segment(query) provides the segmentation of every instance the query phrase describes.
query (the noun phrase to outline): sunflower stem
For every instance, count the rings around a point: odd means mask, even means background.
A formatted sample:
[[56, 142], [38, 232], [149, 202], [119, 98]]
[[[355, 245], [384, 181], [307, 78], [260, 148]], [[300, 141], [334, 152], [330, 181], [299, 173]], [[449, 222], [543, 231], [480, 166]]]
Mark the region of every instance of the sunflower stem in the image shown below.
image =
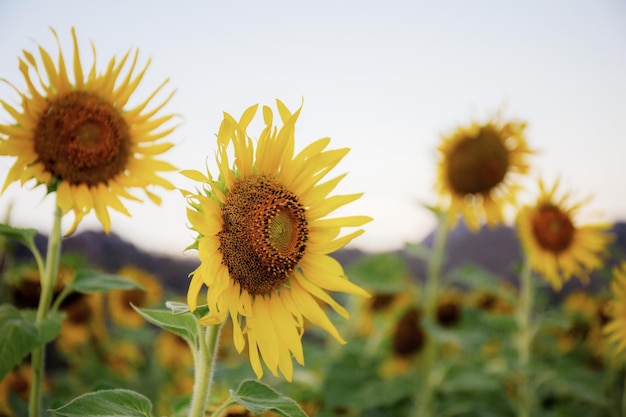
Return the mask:
[[195, 360], [195, 367], [194, 386], [189, 415], [191, 417], [203, 417], [209, 401], [214, 373], [214, 366], [217, 355], [218, 342], [220, 333], [221, 325], [216, 325], [205, 327], [198, 323], [198, 350], [194, 356]]
[[[44, 273], [40, 281], [41, 292], [37, 311], [35, 324], [38, 326], [45, 320], [49, 311], [52, 298], [52, 291], [57, 277], [61, 246], [61, 222], [62, 214], [61, 210], [57, 205], [54, 212], [53, 223], [48, 243], [46, 259], [44, 269]], [[45, 346], [41, 346], [31, 351], [31, 368], [32, 382], [29, 397], [29, 417], [39, 417], [41, 414], [42, 390], [42, 386], [45, 367]]]
[[[436, 321], [437, 298], [440, 276], [444, 258], [446, 241], [448, 236], [449, 220], [449, 215], [445, 212], [438, 215], [438, 223], [433, 244], [433, 251], [428, 259], [426, 283], [422, 300], [423, 310], [423, 322], [428, 324], [431, 330]], [[437, 359], [437, 348], [434, 334], [427, 334], [421, 365], [421, 374], [422, 378], [421, 389], [416, 395], [414, 407], [416, 417], [429, 417], [431, 414], [432, 402], [432, 396], [437, 384], [434, 366]]]
[[534, 290], [532, 276], [532, 268], [528, 258], [525, 259], [521, 275], [520, 289], [517, 314], [518, 334], [517, 346], [518, 354], [518, 365], [520, 374], [519, 387], [519, 398], [518, 417], [528, 417], [532, 415], [533, 405], [533, 394], [530, 367], [531, 357], [531, 346], [533, 337], [532, 320]]

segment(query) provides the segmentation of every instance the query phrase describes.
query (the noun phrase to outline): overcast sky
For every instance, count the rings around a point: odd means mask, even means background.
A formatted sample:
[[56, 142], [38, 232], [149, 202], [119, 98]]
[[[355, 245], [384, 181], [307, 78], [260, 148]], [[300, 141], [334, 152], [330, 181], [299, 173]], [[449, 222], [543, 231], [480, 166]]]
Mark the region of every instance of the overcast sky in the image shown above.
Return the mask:
[[[351, 151], [334, 172], [350, 172], [337, 191], [341, 193], [365, 192], [365, 197], [341, 210], [340, 214], [368, 214], [376, 219], [351, 246], [369, 250], [397, 249], [407, 241], [418, 241], [434, 227], [434, 219], [419, 203], [435, 203], [436, 149], [442, 134], [450, 133], [457, 125], [487, 119], [499, 111], [505, 116], [528, 121], [528, 142], [541, 153], [532, 159], [534, 179], [539, 174], [551, 180], [560, 175], [577, 197], [596, 196], [588, 209], [612, 220], [626, 220], [626, 4], [623, 0], [483, 1], [234, 1], [0, 1], [0, 76], [23, 88], [17, 60], [23, 48], [35, 52], [37, 43], [56, 53], [56, 45], [49, 26], [58, 31], [67, 57], [71, 57], [71, 26], [76, 26], [85, 67], [91, 65], [90, 40], [96, 44], [99, 65], [135, 46], [140, 49], [141, 63], [152, 57], [152, 64], [136, 96], [144, 99], [167, 76], [176, 94], [166, 110], [181, 115], [181, 126], [169, 139], [178, 145], [162, 157], [183, 169], [204, 169], [207, 157], [212, 168], [215, 138], [224, 110], [237, 117], [252, 103], [273, 105], [277, 97], [293, 109], [305, 102], [296, 130], [297, 150], [316, 139], [330, 135], [332, 148], [351, 147]], [[186, 224], [184, 199], [176, 192], [157, 190], [164, 198], [164, 205], [128, 204], [133, 217], [112, 214], [112, 231], [145, 249], [178, 254], [194, 239]], [[47, 234], [51, 223], [53, 198], [44, 198], [44, 188], [32, 192], [13, 185], [0, 198], [0, 217], [13, 202], [12, 224], [35, 227]], [[10, 87], [0, 84], [1, 99], [15, 103], [18, 97]], [[101, 228], [93, 215], [88, 216], [78, 230]], [[183, 188], [194, 187], [188, 179], [175, 175], [167, 177]], [[14, 160], [0, 157], [1, 182]], [[2, 123], [11, 120], [6, 113], [0, 113]], [[72, 219], [68, 216], [63, 225], [68, 228]], [[261, 131], [250, 128], [252, 137]]]

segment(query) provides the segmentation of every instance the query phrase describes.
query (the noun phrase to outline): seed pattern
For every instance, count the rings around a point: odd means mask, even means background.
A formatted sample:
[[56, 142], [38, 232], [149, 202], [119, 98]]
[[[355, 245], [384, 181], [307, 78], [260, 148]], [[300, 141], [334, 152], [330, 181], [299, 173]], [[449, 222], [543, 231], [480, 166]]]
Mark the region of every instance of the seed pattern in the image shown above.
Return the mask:
[[547, 205], [538, 209], [537, 213], [532, 220], [533, 233], [539, 245], [544, 249], [557, 254], [563, 251], [569, 247], [573, 239], [574, 231], [574, 226], [568, 215], [553, 205]]
[[125, 169], [130, 156], [130, 140], [129, 129], [125, 121], [113, 105], [92, 93], [81, 91], [73, 91], [68, 94], [51, 100], [48, 107], [42, 116], [35, 130], [34, 139], [35, 152], [46, 169], [59, 179], [74, 184], [86, 184], [90, 186], [107, 182]]
[[223, 255], [223, 262], [227, 267], [231, 276], [241, 285], [242, 289], [253, 295], [269, 294], [279, 288], [286, 282], [305, 252], [308, 235], [306, 210], [295, 195], [271, 177], [263, 175], [256, 175], [237, 181], [229, 193], [222, 209], [224, 224], [223, 228], [218, 234], [220, 241], [220, 250]]

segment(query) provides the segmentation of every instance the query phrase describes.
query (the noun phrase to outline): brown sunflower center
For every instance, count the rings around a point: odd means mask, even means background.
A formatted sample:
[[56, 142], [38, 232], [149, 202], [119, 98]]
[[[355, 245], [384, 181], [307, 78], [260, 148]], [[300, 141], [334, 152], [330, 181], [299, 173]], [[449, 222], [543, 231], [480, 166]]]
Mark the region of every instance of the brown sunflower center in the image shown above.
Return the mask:
[[448, 154], [448, 170], [447, 175], [449, 183], [454, 191], [459, 194], [487, 194], [503, 181], [509, 167], [509, 151], [503, 142], [501, 134], [492, 126], [482, 126], [476, 136], [466, 137]]
[[140, 307], [144, 307], [146, 302], [147, 296], [146, 292], [142, 290], [138, 289], [125, 290], [122, 297], [122, 307], [128, 311], [132, 311], [134, 310], [131, 304]]
[[539, 208], [532, 220], [533, 233], [538, 243], [544, 249], [556, 253], [558, 253], [568, 248], [572, 242], [575, 228], [569, 216], [557, 207], [548, 205], [543, 207]]
[[130, 138], [129, 127], [117, 109], [109, 102], [91, 93], [79, 91], [73, 91], [66, 95], [53, 99], [39, 121], [34, 133], [34, 149], [45, 169], [61, 180], [73, 184], [86, 184], [90, 186], [107, 182], [125, 169], [130, 155]]
[[224, 224], [223, 229], [218, 234], [220, 241], [220, 250], [223, 255], [223, 262], [228, 268], [230, 276], [238, 282], [244, 290], [253, 295], [269, 294], [286, 282], [305, 252], [308, 236], [308, 232], [305, 208], [296, 196], [271, 177], [256, 175], [237, 181], [228, 194], [226, 202], [222, 208]]

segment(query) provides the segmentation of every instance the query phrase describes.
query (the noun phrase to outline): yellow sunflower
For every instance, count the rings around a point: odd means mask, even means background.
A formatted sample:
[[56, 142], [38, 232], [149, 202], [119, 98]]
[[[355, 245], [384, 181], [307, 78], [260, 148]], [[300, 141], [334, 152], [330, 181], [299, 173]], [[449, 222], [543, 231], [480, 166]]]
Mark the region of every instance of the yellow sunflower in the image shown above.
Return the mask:
[[576, 224], [576, 216], [583, 203], [570, 204], [568, 200], [571, 194], [567, 193], [561, 197], [557, 197], [558, 180], [551, 189], [547, 189], [542, 180], [539, 180], [540, 194], [535, 204], [522, 207], [517, 214], [516, 225], [517, 231], [525, 253], [533, 269], [543, 276], [552, 286], [556, 290], [560, 290], [563, 284], [573, 276], [577, 276], [585, 284], [588, 280], [588, 274], [593, 270], [603, 265], [602, 256], [606, 253], [608, 244], [612, 239], [612, 235], [608, 231], [610, 224], [604, 223], [581, 225]]
[[[226, 112], [217, 136], [219, 176], [216, 180], [197, 171], [184, 171], [188, 177], [203, 183], [203, 191], [198, 193], [186, 192], [190, 205], [187, 212], [191, 227], [199, 234], [192, 247], [198, 249], [201, 265], [194, 271], [188, 292], [188, 304], [193, 311], [203, 284], [207, 286], [207, 301], [210, 313], [200, 320], [203, 325], [214, 325], [224, 322], [229, 314], [233, 324], [233, 339], [237, 351], [241, 353], [247, 339], [250, 360], [257, 377], [261, 378], [263, 372], [260, 356], [274, 376], [280, 370], [287, 380], [291, 380], [293, 371], [292, 356], [303, 365], [303, 355], [301, 339], [305, 318], [326, 330], [340, 342], [345, 343], [317, 301], [327, 303], [343, 317], [348, 318], [348, 312], [328, 295], [327, 291], [336, 291], [367, 296], [365, 291], [348, 280], [341, 265], [328, 254], [339, 249], [364, 232], [362, 228], [340, 237], [341, 227], [357, 227], [371, 221], [367, 216], [326, 217], [336, 209], [359, 198], [362, 194], [328, 196], [345, 174], [320, 182], [337, 163], [348, 153], [349, 149], [325, 150], [331, 139], [318, 139], [294, 156], [294, 130], [301, 108], [292, 114], [282, 102], [277, 100], [277, 107], [283, 126], [279, 129], [273, 126], [273, 111], [265, 105], [262, 112], [265, 126], [258, 139], [256, 150], [246, 131], [256, 112], [258, 105], [248, 107], [238, 122]], [[228, 152], [231, 144], [234, 150], [234, 167], [230, 167]]]
[[162, 297], [162, 287], [157, 277], [132, 266], [127, 266], [120, 269], [116, 274], [135, 282], [144, 288], [142, 289], [118, 290], [110, 291], [108, 295], [108, 308], [112, 321], [118, 325], [127, 328], [137, 328], [142, 326], [146, 323], [144, 319], [133, 307], [145, 308], [152, 307], [160, 301]]
[[175, 115], [157, 115], [173, 94], [153, 106], [149, 105], [169, 80], [164, 81], [146, 100], [133, 106], [129, 106], [129, 100], [145, 74], [150, 62], [137, 71], [138, 51], [129, 50], [120, 60], [112, 57], [103, 73], [96, 73], [95, 48], [92, 44], [93, 64], [86, 74], [83, 69], [75, 32], [72, 28], [73, 48], [73, 78], [68, 71], [56, 32], [52, 31], [59, 46], [58, 61], [56, 65], [45, 48], [39, 47], [40, 63], [29, 51], [23, 51], [23, 58], [19, 58], [19, 67], [28, 88], [23, 94], [16, 87], [21, 100], [21, 108], [13, 106], [0, 99], [0, 104], [14, 120], [11, 124], [0, 124], [0, 155], [17, 157], [8, 173], [3, 190], [17, 180], [22, 185], [34, 179], [37, 185], [45, 184], [48, 193], [56, 191], [56, 202], [63, 214], [73, 211], [75, 216], [74, 223], [67, 233], [72, 233], [85, 215], [93, 210], [106, 233], [110, 230], [109, 208], [130, 216], [121, 199], [142, 201], [129, 190], [139, 187], [155, 204], [160, 204], [160, 198], [146, 188], [155, 185], [169, 190], [175, 187], [158, 173], [175, 170], [174, 166], [155, 157], [171, 148], [173, 144], [159, 141], [176, 128], [167, 124]]
[[514, 205], [520, 185], [515, 182], [520, 174], [526, 174], [530, 168], [526, 158], [534, 152], [528, 147], [524, 134], [526, 123], [514, 122], [503, 123], [495, 120], [482, 124], [474, 122], [469, 126], [460, 127], [450, 135], [443, 138], [438, 150], [440, 157], [435, 188], [440, 197], [440, 204], [449, 214], [450, 226], [454, 226], [460, 213], [470, 229], [476, 231], [484, 218], [490, 227], [503, 222], [503, 209], [508, 204]]
[[613, 279], [611, 283], [611, 289], [612, 297], [608, 304], [606, 311], [609, 317], [609, 321], [604, 326], [603, 332], [612, 348], [614, 355], [623, 357], [624, 352], [626, 352], [626, 261], [623, 261], [618, 267], [614, 267], [613, 272]]

